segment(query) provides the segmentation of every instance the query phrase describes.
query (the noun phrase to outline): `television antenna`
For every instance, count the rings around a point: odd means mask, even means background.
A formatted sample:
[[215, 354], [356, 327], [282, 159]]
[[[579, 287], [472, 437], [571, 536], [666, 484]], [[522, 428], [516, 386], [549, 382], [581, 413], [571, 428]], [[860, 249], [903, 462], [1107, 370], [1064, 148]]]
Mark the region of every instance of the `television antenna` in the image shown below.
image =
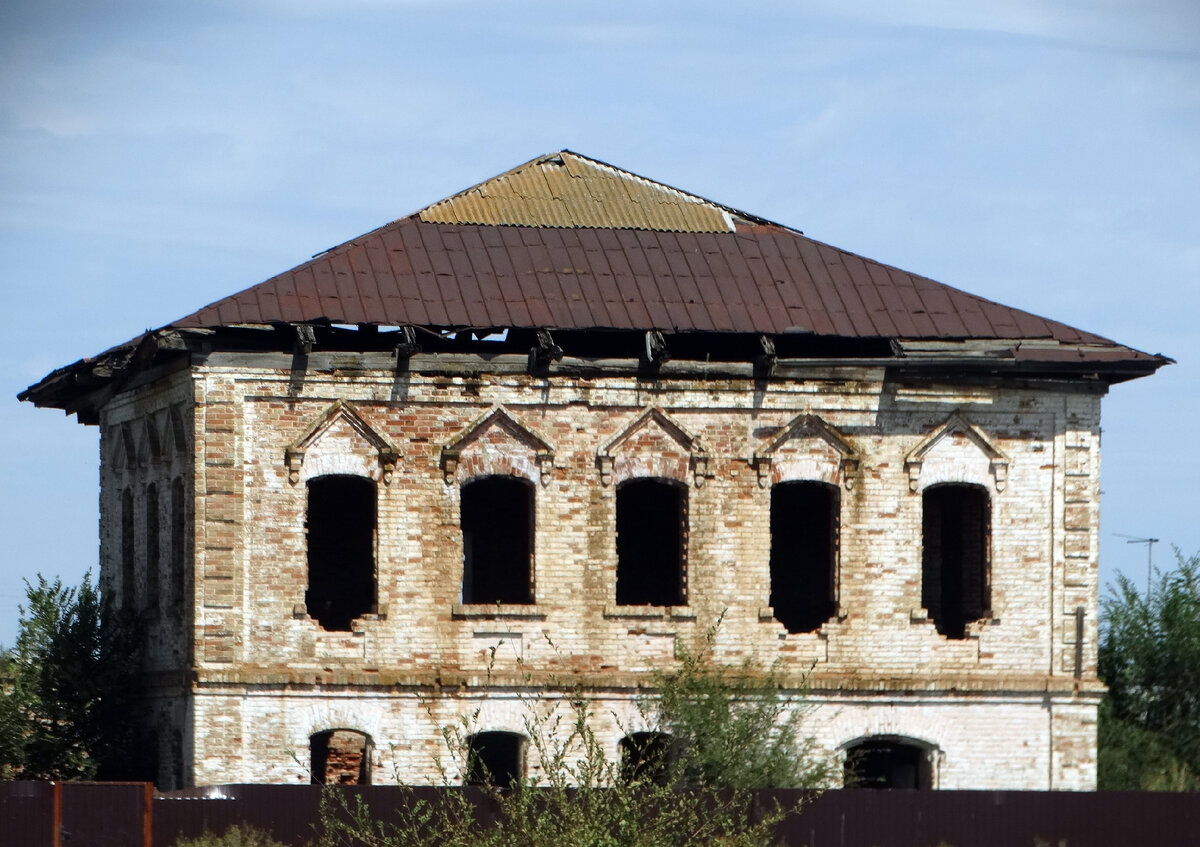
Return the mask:
[[1148, 597], [1151, 589], [1152, 561], [1152, 553], [1153, 545], [1160, 540], [1156, 538], [1146, 538], [1129, 535], [1121, 533], [1113, 533], [1114, 536], [1125, 538], [1127, 544], [1145, 544], [1147, 547], [1147, 595]]

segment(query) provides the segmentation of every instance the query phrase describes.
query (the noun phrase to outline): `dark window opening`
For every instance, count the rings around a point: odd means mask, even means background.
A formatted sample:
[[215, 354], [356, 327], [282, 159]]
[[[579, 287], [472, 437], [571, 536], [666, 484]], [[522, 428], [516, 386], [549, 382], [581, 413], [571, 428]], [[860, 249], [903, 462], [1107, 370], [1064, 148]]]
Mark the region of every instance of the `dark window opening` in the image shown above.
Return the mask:
[[965, 638], [965, 624], [990, 616], [989, 555], [990, 537], [990, 504], [987, 491], [980, 486], [953, 484], [930, 487], [923, 495], [922, 603], [941, 634], [952, 639]]
[[121, 596], [123, 609], [131, 610], [135, 608], [136, 600], [134, 538], [134, 507], [132, 490], [127, 487], [121, 494]]
[[309, 614], [327, 631], [349, 631], [354, 619], [374, 609], [376, 588], [374, 558], [374, 535], [376, 515], [376, 490], [372, 480], [353, 476], [325, 476], [308, 482], [307, 542], [308, 546], [308, 588], [305, 595], [305, 603]]
[[[131, 770], [123, 777], [141, 782], [151, 782], [160, 785], [159, 772], [161, 761], [160, 736], [156, 728], [140, 727], [137, 731], [136, 749], [132, 752], [128, 766]], [[100, 779], [109, 778], [101, 774]]]
[[185, 585], [185, 553], [186, 547], [185, 494], [183, 480], [177, 477], [172, 483], [171, 492], [171, 551], [170, 572], [171, 590], [170, 597], [172, 606], [177, 609], [183, 605]]
[[370, 763], [373, 744], [370, 736], [358, 731], [341, 729], [320, 732], [310, 736], [311, 772], [311, 782], [315, 784], [346, 785], [371, 785], [371, 768]]
[[657, 732], [639, 732], [623, 737], [620, 742], [620, 777], [625, 782], [646, 781], [661, 785], [667, 784], [678, 759], [677, 745], [671, 735]]
[[835, 572], [838, 538], [839, 490], [834, 486], [818, 482], [785, 482], [772, 487], [770, 524], [771, 538], [770, 568], [771, 582], [770, 602], [775, 617], [791, 633], [814, 631], [836, 614]]
[[476, 733], [468, 738], [466, 785], [485, 785], [506, 788], [520, 782], [524, 778], [525, 738], [520, 734], [501, 731]]
[[168, 762], [163, 779], [166, 783], [165, 790], [173, 790], [185, 787], [184, 782], [183, 743], [182, 732], [178, 729], [171, 729], [169, 739]]
[[534, 487], [529, 481], [516, 477], [491, 476], [469, 482], [461, 489], [461, 521], [464, 549], [462, 597], [464, 603], [497, 604], [527, 604], [533, 601], [531, 566], [533, 549]]
[[932, 751], [922, 746], [893, 739], [867, 739], [848, 749], [844, 767], [844, 783], [846, 788], [901, 789], [932, 789]]
[[687, 518], [687, 490], [681, 484], [659, 479], [635, 479], [623, 483], [616, 491], [617, 566], [616, 587], [616, 604], [621, 605], [646, 605], [659, 606], [682, 605], [685, 601]]
[[157, 610], [159, 589], [160, 547], [160, 523], [158, 489], [156, 484], [152, 483], [146, 489], [145, 516], [146, 581], [147, 585], [145, 604], [152, 611]]

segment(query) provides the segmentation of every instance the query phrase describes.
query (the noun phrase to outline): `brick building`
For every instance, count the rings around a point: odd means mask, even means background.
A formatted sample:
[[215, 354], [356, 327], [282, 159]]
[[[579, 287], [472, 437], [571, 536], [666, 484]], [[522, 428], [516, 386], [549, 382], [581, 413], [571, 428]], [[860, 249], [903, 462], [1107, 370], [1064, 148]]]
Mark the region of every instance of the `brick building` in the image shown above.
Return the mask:
[[578, 685], [595, 699], [597, 727], [616, 755], [624, 733], [638, 729], [631, 702], [651, 669], [670, 665], [677, 640], [694, 644], [724, 611], [716, 657], [779, 664], [793, 685], [811, 668], [808, 728], [831, 753], [854, 756], [882, 784], [951, 788], [1092, 789], [1095, 781], [1099, 411], [1109, 385], [1152, 373], [1168, 361], [808, 239], [799, 232], [564, 150], [529, 162], [103, 354], [54, 371], [21, 398], [72, 412], [101, 431], [101, 577], [104, 590], [142, 612], [151, 629], [146, 723], [162, 786], [259, 781], [431, 779], [442, 725], [478, 706], [476, 745], [495, 772], [537, 767], [522, 736], [525, 697], [544, 686]]

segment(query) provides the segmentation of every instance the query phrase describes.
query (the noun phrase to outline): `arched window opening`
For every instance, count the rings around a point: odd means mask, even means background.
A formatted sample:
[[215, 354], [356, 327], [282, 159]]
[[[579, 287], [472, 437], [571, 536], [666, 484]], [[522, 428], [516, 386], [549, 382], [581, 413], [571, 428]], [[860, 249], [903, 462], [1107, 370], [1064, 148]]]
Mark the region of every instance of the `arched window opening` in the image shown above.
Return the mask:
[[616, 583], [616, 604], [621, 605], [671, 606], [685, 604], [687, 532], [687, 488], [674, 482], [658, 479], [635, 479], [624, 482], [616, 491], [617, 570]]
[[620, 777], [624, 782], [647, 781], [663, 786], [669, 781], [678, 758], [678, 748], [672, 736], [666, 733], [652, 732], [637, 732], [620, 739]]
[[848, 748], [844, 768], [844, 786], [849, 788], [900, 789], [932, 789], [932, 762], [933, 750], [925, 746], [890, 738], [869, 738]]
[[839, 491], [835, 486], [819, 482], [784, 482], [772, 487], [770, 520], [771, 542], [770, 564], [771, 584], [770, 602], [776, 619], [791, 633], [814, 632], [836, 613], [835, 571], [838, 543]]
[[374, 534], [376, 522], [376, 488], [371, 480], [353, 476], [324, 476], [308, 482], [307, 539], [308, 549], [308, 588], [304, 597], [308, 612], [326, 631], [350, 631], [352, 620], [375, 609], [376, 585], [374, 555]]
[[509, 476], [489, 476], [469, 482], [461, 489], [461, 524], [464, 548], [464, 563], [462, 597], [464, 603], [495, 604], [525, 604], [533, 602], [532, 571], [534, 512], [534, 486], [525, 479]]
[[153, 612], [157, 610], [158, 603], [160, 568], [160, 523], [158, 489], [157, 484], [151, 483], [146, 490], [145, 515], [146, 583], [147, 587], [145, 601], [146, 607]]
[[172, 607], [177, 610], [183, 605], [185, 585], [185, 555], [187, 540], [185, 536], [186, 529], [185, 508], [186, 510], [184, 484], [182, 478], [178, 477], [173, 480], [171, 488], [171, 542], [170, 579], [171, 583], [170, 596]]
[[355, 730], [339, 729], [315, 733], [310, 738], [311, 770], [311, 782], [315, 784], [346, 785], [368, 785], [372, 782], [370, 761], [374, 743], [369, 735]]
[[516, 733], [500, 731], [489, 731], [472, 735], [468, 737], [466, 785], [485, 785], [506, 788], [518, 783], [524, 778], [526, 741], [524, 736]]
[[931, 487], [923, 494], [922, 604], [934, 622], [938, 632], [950, 639], [964, 639], [966, 624], [990, 616], [989, 554], [990, 542], [990, 503], [986, 489], [975, 485], [950, 484]]
[[132, 489], [127, 488], [122, 491], [120, 520], [121, 534], [121, 593], [122, 607], [127, 610], [135, 609], [137, 597], [135, 578], [134, 525], [134, 506]]

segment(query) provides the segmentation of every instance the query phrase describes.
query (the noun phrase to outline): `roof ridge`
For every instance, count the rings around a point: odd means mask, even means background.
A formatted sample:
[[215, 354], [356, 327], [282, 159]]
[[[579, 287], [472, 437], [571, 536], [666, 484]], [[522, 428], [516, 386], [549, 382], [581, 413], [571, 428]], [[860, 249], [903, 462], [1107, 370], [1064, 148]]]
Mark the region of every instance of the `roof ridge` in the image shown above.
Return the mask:
[[673, 186], [602, 160], [569, 149], [564, 147], [559, 153], [567, 153], [593, 163], [625, 174], [636, 179], [660, 186], [722, 209], [749, 222], [758, 224], [779, 226], [802, 234], [802, 231], [793, 228], [689, 191]]

